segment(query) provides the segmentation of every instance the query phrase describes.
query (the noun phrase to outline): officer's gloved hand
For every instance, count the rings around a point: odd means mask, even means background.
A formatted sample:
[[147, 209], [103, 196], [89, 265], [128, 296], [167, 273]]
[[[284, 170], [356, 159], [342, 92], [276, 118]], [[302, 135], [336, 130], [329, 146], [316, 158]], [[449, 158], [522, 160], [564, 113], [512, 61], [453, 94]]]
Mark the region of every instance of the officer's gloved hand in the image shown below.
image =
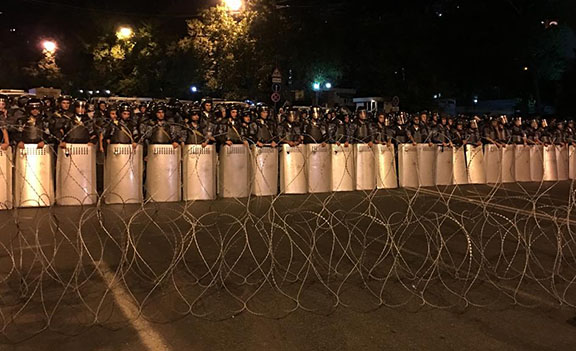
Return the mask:
[[66, 142], [61, 142], [60, 144], [60, 148], [65, 149], [66, 147]]
[[40, 141], [37, 145], [37, 148], [40, 149], [44, 148], [45, 144], [44, 141]]
[[0, 146], [2, 150], [7, 150], [9, 146], [9, 145], [8, 143], [4, 143]]
[[273, 141], [271, 143], [271, 147], [274, 148], [278, 147], [277, 146], [277, 143]]
[[225, 143], [227, 144], [225, 145], [231, 146], [233, 144], [231, 140], [227, 140]]
[[176, 142], [173, 142], [172, 145], [174, 149], [177, 149], [179, 146], [180, 145]]
[[256, 143], [258, 147], [262, 148], [264, 145], [262, 142], [259, 141]]
[[20, 141], [18, 144], [18, 148], [23, 149], [25, 148], [25, 146], [24, 142]]
[[204, 142], [201, 144], [202, 148], [203, 148], [207, 147], [208, 143], [206, 142]]

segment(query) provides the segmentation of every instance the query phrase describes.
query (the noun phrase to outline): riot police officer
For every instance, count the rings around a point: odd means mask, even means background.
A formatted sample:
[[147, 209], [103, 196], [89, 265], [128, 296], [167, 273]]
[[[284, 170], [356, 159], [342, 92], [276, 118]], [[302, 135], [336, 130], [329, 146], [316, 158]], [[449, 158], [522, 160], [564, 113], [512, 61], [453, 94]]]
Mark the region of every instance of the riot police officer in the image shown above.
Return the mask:
[[451, 145], [458, 147], [459, 147], [463, 146], [465, 142], [466, 136], [464, 129], [464, 121], [460, 118], [456, 120], [455, 126], [450, 132], [450, 141]]
[[85, 144], [89, 144], [93, 145], [97, 144], [98, 138], [98, 134], [95, 128], [94, 121], [87, 116], [86, 112], [87, 104], [86, 100], [78, 100], [74, 102], [74, 114], [72, 118], [65, 117], [60, 130], [61, 139], [60, 148], [66, 148], [66, 143]]
[[310, 107], [309, 115], [309, 119], [304, 122], [304, 143], [309, 144], [325, 144], [327, 137], [327, 126], [325, 122], [322, 117], [322, 113], [321, 108], [317, 106]]
[[[109, 121], [107, 123], [104, 133], [104, 139], [106, 140], [106, 144], [131, 144], [135, 149], [138, 145], [140, 136], [140, 132], [138, 124], [133, 117], [130, 105], [126, 103], [122, 103], [117, 110], [115, 106], [111, 105], [108, 110]], [[120, 113], [120, 117], [117, 116], [118, 112]]]
[[407, 143], [411, 142], [411, 141], [408, 136], [408, 132], [406, 126], [407, 120], [407, 116], [404, 112], [400, 112], [396, 118], [396, 121], [394, 129], [394, 133], [396, 140], [397, 143], [400, 144]]
[[548, 145], [552, 143], [552, 134], [548, 125], [548, 123], [546, 119], [542, 119], [540, 123], [540, 128], [538, 129], [540, 142], [544, 144], [544, 145]]
[[429, 140], [427, 131], [421, 127], [420, 120], [420, 116], [414, 116], [411, 125], [407, 129], [406, 133], [408, 138], [414, 145], [427, 142], [432, 146], [432, 139]]
[[517, 116], [514, 120], [513, 124], [510, 128], [510, 135], [511, 143], [519, 145], [522, 144], [526, 145], [527, 141], [526, 134], [522, 125], [522, 118]]
[[395, 131], [391, 125], [392, 119], [386, 115], [383, 111], [382, 111], [377, 114], [377, 118], [374, 125], [374, 131], [375, 135], [374, 138], [374, 142], [378, 144], [387, 144], [391, 146], [395, 138]]
[[36, 98], [32, 98], [27, 101], [26, 109], [27, 115], [19, 118], [17, 121], [17, 131], [15, 141], [18, 147], [22, 149], [25, 147], [25, 144], [37, 144], [38, 149], [44, 148], [49, 136], [48, 124], [42, 114], [42, 102]]
[[240, 128], [240, 133], [245, 144], [255, 144], [257, 128], [255, 124], [252, 120], [252, 111], [247, 108], [240, 111], [240, 121], [241, 119]]
[[285, 114], [283, 122], [279, 124], [278, 129], [278, 134], [279, 140], [281, 144], [287, 144], [292, 147], [297, 146], [301, 143], [303, 139], [301, 126], [298, 120], [299, 116], [299, 111], [291, 107]]
[[4, 150], [8, 149], [10, 145], [10, 139], [8, 131], [9, 126], [8, 123], [8, 108], [7, 110], [8, 102], [8, 97], [5, 95], [0, 95], [0, 147]]
[[343, 143], [345, 147], [348, 147], [351, 140], [351, 119], [350, 112], [347, 108], [343, 107], [338, 110], [338, 114], [336, 118], [332, 119], [328, 124], [328, 135], [330, 143], [335, 144], [339, 146]]
[[552, 134], [553, 143], [557, 145], [565, 146], [566, 142], [566, 137], [565, 133], [564, 122], [562, 121], [557, 121], [556, 123], [556, 127]]
[[242, 122], [239, 120], [238, 115], [239, 108], [233, 104], [229, 109], [227, 113], [228, 117], [220, 121], [218, 129], [218, 134], [221, 145], [222, 144], [230, 145], [235, 144], [242, 144], [244, 140], [241, 130], [241, 126]]
[[166, 118], [166, 108], [164, 104], [160, 103], [155, 106], [154, 111], [154, 117], [147, 123], [143, 125], [143, 140], [150, 144], [171, 144], [175, 148], [179, 148], [179, 137], [177, 129], [174, 124], [170, 123]]
[[201, 145], [205, 147], [215, 141], [213, 134], [213, 124], [208, 121], [201, 119], [201, 110], [195, 106], [184, 108], [184, 128], [182, 128], [181, 142], [187, 145]]
[[255, 128], [255, 137], [256, 143], [258, 147], [262, 147], [265, 145], [269, 145], [272, 147], [276, 147], [278, 139], [277, 138], [277, 127], [275, 121], [270, 116], [270, 111], [267, 105], [262, 104], [258, 104], [256, 109], [258, 116], [254, 124]]
[[351, 133], [353, 138], [353, 142], [358, 143], [366, 143], [372, 146], [374, 133], [373, 132], [373, 128], [368, 118], [368, 114], [365, 108], [362, 107], [358, 109], [355, 121], [352, 124]]
[[478, 122], [478, 118], [474, 117], [476, 118], [471, 119], [469, 125], [465, 133], [465, 140], [464, 144], [476, 146], [481, 146], [482, 144], [482, 137], [479, 129]]
[[211, 98], [208, 97], [201, 100], [201, 116], [202, 120], [208, 122], [212, 123], [216, 123], [218, 122], [214, 120], [214, 115], [212, 110], [213, 104], [213, 102]]

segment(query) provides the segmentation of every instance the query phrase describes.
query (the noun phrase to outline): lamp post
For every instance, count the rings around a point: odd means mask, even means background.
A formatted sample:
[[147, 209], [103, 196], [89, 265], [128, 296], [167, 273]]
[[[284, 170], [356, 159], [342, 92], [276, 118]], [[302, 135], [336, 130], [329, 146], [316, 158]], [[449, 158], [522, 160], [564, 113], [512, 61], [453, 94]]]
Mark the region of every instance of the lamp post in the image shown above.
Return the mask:
[[120, 26], [116, 32], [116, 36], [118, 39], [119, 40], [128, 40], [132, 38], [134, 34], [133, 30], [131, 27], [127, 26]]
[[229, 12], [235, 13], [240, 12], [243, 6], [243, 1], [241, 0], [223, 0], [223, 6], [227, 8]]

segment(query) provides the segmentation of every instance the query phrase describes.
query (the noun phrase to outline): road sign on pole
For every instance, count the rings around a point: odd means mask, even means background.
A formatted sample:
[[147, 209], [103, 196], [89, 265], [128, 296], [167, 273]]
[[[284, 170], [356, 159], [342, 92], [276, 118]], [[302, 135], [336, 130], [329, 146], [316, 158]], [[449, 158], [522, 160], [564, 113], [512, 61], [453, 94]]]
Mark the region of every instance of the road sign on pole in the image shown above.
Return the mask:
[[394, 107], [398, 107], [399, 105], [400, 100], [398, 96], [394, 96], [392, 100], [392, 104]]
[[281, 85], [277, 83], [273, 83], [275, 84], [272, 84], [272, 91], [275, 92], [280, 92], [281, 89]]
[[271, 100], [275, 103], [278, 103], [279, 102], [281, 97], [279, 93], [278, 92], [274, 92], [271, 96]]
[[277, 68], [275, 68], [272, 74], [272, 83], [275, 84], [281, 84], [282, 82], [282, 75], [279, 69]]

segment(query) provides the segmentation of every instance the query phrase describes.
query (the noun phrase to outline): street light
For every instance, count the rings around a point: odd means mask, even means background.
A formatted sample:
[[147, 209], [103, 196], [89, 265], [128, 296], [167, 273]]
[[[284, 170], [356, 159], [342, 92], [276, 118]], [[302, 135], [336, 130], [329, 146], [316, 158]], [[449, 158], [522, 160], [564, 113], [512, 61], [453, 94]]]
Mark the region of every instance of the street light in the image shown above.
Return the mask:
[[320, 90], [320, 83], [316, 82], [314, 82], [313, 85], [313, 90], [318, 91]]
[[190, 89], [191, 92], [194, 93], [198, 92], [198, 88], [195, 86], [191, 86]]
[[119, 40], [126, 40], [130, 39], [133, 35], [133, 29], [130, 27], [126, 26], [122, 26], [117, 30], [116, 35]]
[[57, 49], [57, 46], [55, 42], [50, 40], [46, 40], [42, 42], [43, 53], [50, 55], [54, 55]]
[[330, 89], [332, 88], [332, 84], [330, 82], [326, 82], [328, 83], [325, 83], [325, 87], [326, 89]]
[[243, 1], [241, 0], [223, 0], [223, 3], [226, 8], [231, 12], [236, 12], [240, 11], [243, 5]]

